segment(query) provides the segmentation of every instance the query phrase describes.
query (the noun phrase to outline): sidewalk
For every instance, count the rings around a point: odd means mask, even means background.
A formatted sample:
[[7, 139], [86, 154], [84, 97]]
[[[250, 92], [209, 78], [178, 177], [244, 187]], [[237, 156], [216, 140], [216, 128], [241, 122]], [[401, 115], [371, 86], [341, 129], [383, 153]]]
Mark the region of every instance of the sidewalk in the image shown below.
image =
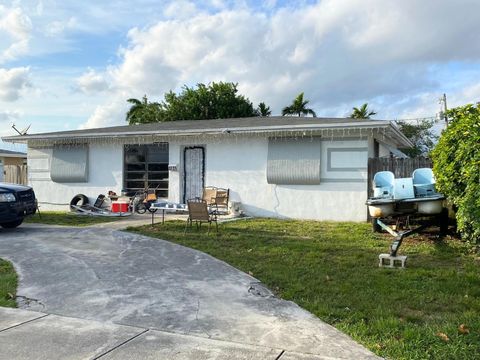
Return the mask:
[[[7, 359], [116, 359], [167, 359], [172, 360], [195, 359], [271, 359], [290, 360], [295, 359], [308, 360], [333, 359], [335, 358], [289, 352], [278, 349], [209, 339], [195, 336], [178, 334], [150, 329], [99, 322], [18, 309], [0, 308], [0, 359]], [[347, 359], [339, 354], [338, 359]]]

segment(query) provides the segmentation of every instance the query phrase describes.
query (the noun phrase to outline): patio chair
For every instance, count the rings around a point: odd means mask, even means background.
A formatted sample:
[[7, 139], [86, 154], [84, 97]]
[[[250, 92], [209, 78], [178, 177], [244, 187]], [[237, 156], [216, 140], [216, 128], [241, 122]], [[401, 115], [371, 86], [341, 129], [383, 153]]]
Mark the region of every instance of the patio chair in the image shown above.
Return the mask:
[[184, 232], [185, 234], [187, 229], [188, 225], [192, 226], [194, 220], [198, 230], [203, 222], [209, 222], [208, 234], [210, 231], [212, 222], [215, 222], [216, 228], [217, 233], [218, 231], [217, 212], [209, 212], [207, 202], [203, 200], [188, 200], [187, 202], [189, 215], [186, 224]]
[[203, 189], [202, 200], [206, 202], [207, 204], [207, 206], [211, 206], [215, 204], [215, 199], [217, 195], [217, 188], [212, 186], [208, 186]]
[[218, 188], [216, 193], [215, 202], [216, 209], [217, 213], [228, 213], [229, 190], [230, 189], [226, 189]]
[[220, 188], [209, 186], [204, 188], [202, 198], [207, 204], [210, 209], [217, 212], [218, 215], [221, 212], [225, 214], [228, 213], [229, 189]]

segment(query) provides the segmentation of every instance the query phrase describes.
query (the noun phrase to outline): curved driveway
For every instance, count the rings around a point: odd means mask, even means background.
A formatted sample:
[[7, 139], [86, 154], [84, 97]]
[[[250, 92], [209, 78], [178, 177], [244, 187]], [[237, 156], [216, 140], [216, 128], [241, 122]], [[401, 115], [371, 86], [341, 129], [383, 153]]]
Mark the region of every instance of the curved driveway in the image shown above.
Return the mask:
[[321, 321], [293, 303], [275, 298], [252, 277], [204, 253], [164, 241], [104, 227], [73, 228], [28, 224], [13, 230], [0, 230], [0, 256], [13, 262], [20, 276], [18, 293], [21, 307], [53, 314], [192, 335], [207, 338], [337, 358], [375, 358], [371, 353], [337, 330]]

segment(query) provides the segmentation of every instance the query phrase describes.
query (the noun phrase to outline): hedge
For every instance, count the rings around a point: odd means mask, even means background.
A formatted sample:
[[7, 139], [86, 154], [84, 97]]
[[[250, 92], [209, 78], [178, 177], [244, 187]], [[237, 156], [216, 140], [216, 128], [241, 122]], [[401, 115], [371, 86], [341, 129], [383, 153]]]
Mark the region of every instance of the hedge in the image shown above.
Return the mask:
[[450, 120], [448, 127], [442, 133], [438, 143], [431, 154], [434, 164], [433, 169], [436, 179], [437, 190], [444, 194], [458, 209], [456, 214], [458, 229], [464, 239], [476, 243], [480, 243], [480, 102], [475, 105], [470, 104], [449, 110], [447, 114]]

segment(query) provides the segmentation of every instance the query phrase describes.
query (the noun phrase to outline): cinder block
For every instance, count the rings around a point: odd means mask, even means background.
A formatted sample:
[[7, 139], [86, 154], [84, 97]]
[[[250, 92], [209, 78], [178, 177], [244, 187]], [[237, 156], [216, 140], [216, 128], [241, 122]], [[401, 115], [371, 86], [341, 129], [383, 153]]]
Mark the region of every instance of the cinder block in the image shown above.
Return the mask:
[[408, 256], [392, 256], [389, 254], [380, 254], [379, 257], [379, 267], [397, 268], [397, 267], [401, 268], [405, 268], [407, 257]]

